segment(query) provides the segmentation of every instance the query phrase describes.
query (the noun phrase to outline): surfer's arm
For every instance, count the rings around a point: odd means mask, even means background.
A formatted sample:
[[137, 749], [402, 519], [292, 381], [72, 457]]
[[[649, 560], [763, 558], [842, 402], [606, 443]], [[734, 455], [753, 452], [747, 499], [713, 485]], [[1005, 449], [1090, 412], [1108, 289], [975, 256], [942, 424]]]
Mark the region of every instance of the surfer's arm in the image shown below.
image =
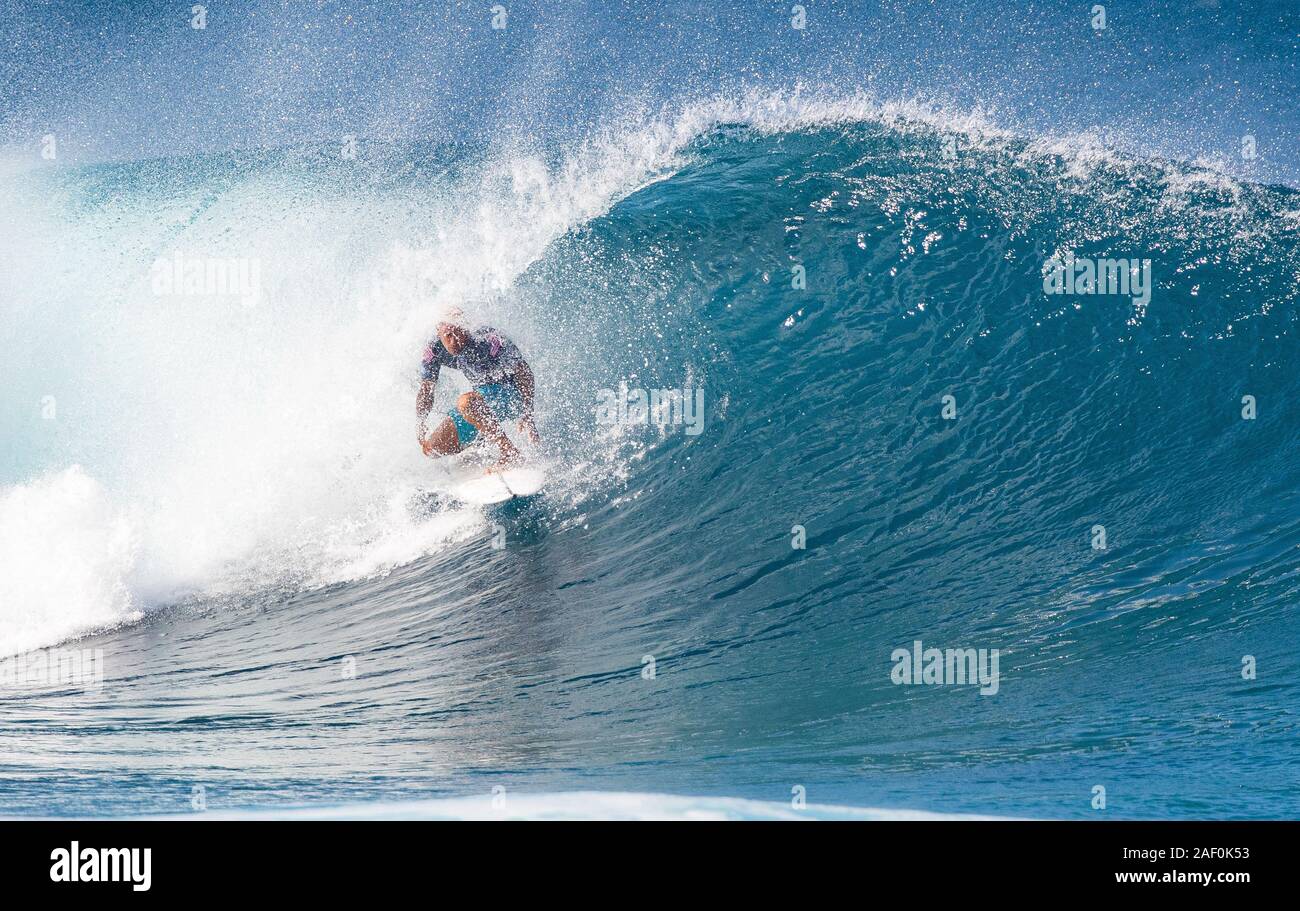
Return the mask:
[[416, 410], [418, 422], [417, 433], [419, 438], [422, 442], [427, 434], [427, 418], [432, 409], [436, 387], [436, 380], [422, 380], [417, 393]]
[[524, 410], [523, 417], [531, 419], [533, 414], [535, 383], [534, 376], [528, 364], [521, 357], [514, 368], [514, 380], [523, 400]]
[[526, 431], [533, 442], [538, 442], [538, 435], [534, 420], [534, 404], [535, 378], [527, 362], [520, 358], [517, 363], [514, 370], [514, 380], [523, 401], [523, 413], [520, 420], [519, 425], [521, 431]]
[[442, 364], [441, 355], [442, 351], [440, 342], [436, 338], [431, 340], [424, 350], [420, 374], [420, 384], [418, 389], [416, 402], [417, 424], [417, 436], [424, 447], [427, 433], [427, 419], [433, 407], [437, 382]]

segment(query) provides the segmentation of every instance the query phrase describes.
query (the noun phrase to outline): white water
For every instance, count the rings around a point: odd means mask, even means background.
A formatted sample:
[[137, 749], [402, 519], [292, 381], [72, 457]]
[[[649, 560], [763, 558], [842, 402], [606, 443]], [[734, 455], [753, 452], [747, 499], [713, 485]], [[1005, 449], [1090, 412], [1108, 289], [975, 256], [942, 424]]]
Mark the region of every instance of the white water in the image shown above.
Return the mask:
[[525, 820], [726, 821], [761, 820], [778, 821], [841, 820], [847, 821], [958, 820], [994, 819], [999, 817], [934, 813], [916, 810], [808, 804], [799, 809], [788, 803], [721, 797], [699, 797], [652, 793], [581, 791], [532, 794], [499, 793], [492, 795], [419, 801], [381, 802], [333, 807], [227, 813], [211, 812], [185, 817], [199, 819], [373, 819], [515, 821]]
[[[12, 397], [16, 448], [0, 465], [15, 484], [0, 489], [0, 654], [11, 654], [138, 619], [150, 606], [192, 593], [228, 592], [269, 585], [311, 586], [382, 572], [470, 532], [478, 520], [472, 513], [415, 521], [403, 506], [429, 474], [415, 440], [414, 389], [419, 353], [438, 314], [449, 303], [506, 328], [544, 374], [547, 352], [538, 317], [499, 294], [568, 227], [595, 216], [665, 162], [672, 151], [653, 130], [619, 147], [604, 145], [552, 169], [525, 153], [503, 149], [473, 186], [377, 192], [348, 185], [316, 186], [300, 173], [197, 177], [178, 195], [152, 193], [149, 178], [113, 190], [112, 200], [87, 202], [89, 174], [62, 175], [57, 185], [9, 165], [0, 174], [20, 192], [0, 196], [0, 225], [21, 255], [0, 263], [6, 310], [0, 341], [19, 356], [0, 364], [0, 383]], [[237, 295], [157, 293], [152, 266], [176, 258], [240, 261], [260, 279], [255, 301]], [[37, 445], [57, 434], [57, 454], [33, 466], [24, 441]]]

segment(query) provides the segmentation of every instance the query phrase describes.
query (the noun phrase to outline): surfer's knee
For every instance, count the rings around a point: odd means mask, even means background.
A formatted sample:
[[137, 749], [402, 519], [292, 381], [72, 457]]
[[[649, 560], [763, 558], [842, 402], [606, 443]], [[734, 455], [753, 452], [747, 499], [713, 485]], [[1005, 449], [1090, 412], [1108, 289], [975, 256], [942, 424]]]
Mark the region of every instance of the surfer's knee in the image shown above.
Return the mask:
[[457, 400], [457, 409], [464, 418], [477, 427], [486, 417], [483, 397], [478, 391], [470, 391], [460, 395]]
[[445, 419], [441, 425], [422, 443], [425, 455], [430, 456], [455, 454], [461, 450], [457, 431], [454, 423], [449, 419]]

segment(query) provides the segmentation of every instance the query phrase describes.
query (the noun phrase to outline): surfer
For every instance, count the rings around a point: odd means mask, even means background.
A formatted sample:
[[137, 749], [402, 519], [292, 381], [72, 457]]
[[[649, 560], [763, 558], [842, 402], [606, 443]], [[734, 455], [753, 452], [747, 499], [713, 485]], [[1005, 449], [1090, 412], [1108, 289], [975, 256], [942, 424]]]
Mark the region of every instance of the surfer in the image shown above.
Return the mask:
[[[460, 310], [452, 310], [437, 324], [436, 333], [423, 351], [421, 378], [416, 404], [419, 441], [425, 456], [451, 455], [462, 452], [481, 436], [497, 445], [501, 453], [497, 468], [522, 462], [522, 455], [500, 426], [505, 420], [517, 419], [519, 430], [536, 444], [539, 440], [534, 418], [534, 375], [517, 346], [488, 325], [469, 329]], [[432, 409], [437, 380], [442, 366], [459, 370], [475, 388], [457, 397], [456, 406], [432, 433], [427, 433], [427, 419]]]

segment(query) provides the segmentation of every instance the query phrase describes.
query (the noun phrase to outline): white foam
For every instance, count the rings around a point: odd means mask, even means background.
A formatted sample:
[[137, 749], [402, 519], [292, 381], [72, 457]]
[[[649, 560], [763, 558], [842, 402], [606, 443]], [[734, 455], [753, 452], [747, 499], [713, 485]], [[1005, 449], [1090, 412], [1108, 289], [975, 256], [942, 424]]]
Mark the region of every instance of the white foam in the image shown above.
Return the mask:
[[78, 466], [0, 492], [0, 618], [0, 657], [42, 647], [86, 633], [139, 619], [126, 581], [135, 560], [136, 546], [130, 519], [114, 511], [101, 487]]
[[366, 803], [326, 807], [228, 812], [212, 811], [183, 817], [198, 819], [318, 819], [341, 820], [490, 820], [715, 821], [768, 820], [801, 821], [813, 820], [880, 821], [922, 820], [979, 820], [999, 817], [937, 813], [908, 809], [892, 809], [810, 804], [798, 809], [787, 803], [724, 797], [684, 796], [654, 793], [581, 791], [531, 794], [502, 793], [494, 795], [415, 801]]

